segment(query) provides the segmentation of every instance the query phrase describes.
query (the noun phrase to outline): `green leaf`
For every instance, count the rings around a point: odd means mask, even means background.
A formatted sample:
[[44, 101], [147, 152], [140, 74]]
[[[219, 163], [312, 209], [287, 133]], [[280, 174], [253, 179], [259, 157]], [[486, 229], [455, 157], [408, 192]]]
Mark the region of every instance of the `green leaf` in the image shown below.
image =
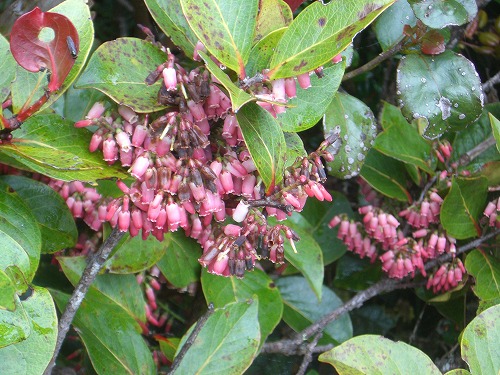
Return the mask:
[[[152, 359], [151, 353], [142, 336], [140, 327], [135, 320], [120, 306], [102, 294], [90, 289], [77, 312], [73, 324], [85, 346], [95, 371], [100, 374], [143, 374], [147, 375], [156, 374], [156, 367]], [[60, 311], [64, 310], [70, 296], [57, 290], [50, 290]]]
[[475, 286], [473, 286], [473, 290], [477, 297], [482, 300], [491, 300], [500, 296], [500, 262], [494, 257], [479, 249], [476, 249], [466, 255], [465, 265], [467, 272], [475, 278]]
[[33, 278], [39, 263], [41, 244], [41, 234], [35, 217], [32, 212], [20, 197], [16, 193], [11, 191], [10, 187], [0, 180], [0, 247], [1, 251], [0, 262], [0, 269], [6, 272], [12, 280], [16, 282], [17, 288], [25, 290], [25, 286], [20, 286], [30, 282]]
[[500, 305], [496, 305], [486, 310], [472, 320], [465, 329], [462, 335], [461, 344], [462, 358], [467, 363], [472, 374], [496, 374], [500, 368], [500, 356], [498, 352], [498, 344], [500, 341]]
[[183, 12], [191, 28], [210, 53], [216, 57], [221, 63], [237, 73], [241, 79], [245, 78], [245, 65], [250, 54], [255, 29], [258, 6], [258, 0], [250, 0], [242, 2], [238, 0], [208, 0], [201, 2], [194, 0], [180, 0]]
[[166, 54], [154, 45], [144, 40], [133, 38], [118, 38], [118, 39], [104, 43], [95, 51], [76, 85], [77, 88], [94, 88], [101, 91], [119, 104], [125, 104], [140, 113], [156, 111], [166, 107], [158, 104], [157, 97], [161, 82], [150, 85], [145, 84], [145, 80], [151, 72], [155, 70], [157, 66], [165, 62], [167, 58]]
[[10, 311], [0, 310], [0, 348], [2, 348], [9, 346], [27, 339], [32, 334], [32, 326], [29, 317], [17, 295], [13, 295], [14, 301], [14, 311]]
[[[57, 335], [57, 317], [54, 303], [49, 293], [46, 289], [39, 287], [33, 287], [31, 295], [22, 301], [17, 300], [17, 309], [22, 310], [27, 320], [30, 327], [30, 335], [24, 340], [0, 349], [0, 363], [2, 363], [2, 373], [9, 374], [18, 374], [35, 375], [42, 374], [52, 357], [55, 347]], [[5, 313], [0, 311], [0, 316]]]
[[260, 41], [254, 45], [252, 49], [247, 63], [245, 69], [248, 76], [252, 77], [256, 74], [261, 72], [269, 67], [270, 61], [274, 53], [274, 50], [286, 29], [285, 27], [275, 30], [264, 37]]
[[340, 128], [340, 134], [339, 134], [341, 145], [339, 151], [332, 162], [327, 163], [329, 174], [341, 178], [351, 178], [358, 175], [364, 163], [366, 156], [372, 145], [376, 134], [376, 126], [375, 117], [369, 107], [358, 99], [347, 94], [337, 93], [328, 107], [323, 118], [323, 124], [325, 137], [332, 133], [337, 133]]
[[[51, 94], [48, 100], [42, 107], [42, 109], [47, 108], [58, 99], [71, 86], [82, 70], [85, 64], [94, 41], [94, 31], [93, 24], [89, 8], [85, 1], [77, 0], [66, 0], [50, 10], [52, 12], [63, 14], [73, 23], [79, 35], [80, 42], [78, 55], [72, 68], [65, 80], [61, 88]], [[12, 95], [14, 112], [18, 112], [25, 102], [31, 97], [31, 102], [38, 100], [44, 93], [44, 86], [47, 87], [47, 80], [42, 76], [46, 73], [31, 73], [18, 66], [16, 72], [16, 77], [12, 87]], [[43, 79], [43, 85], [39, 87], [35, 94], [31, 91], [41, 76]]]
[[[432, 152], [432, 144], [421, 138], [416, 128], [409, 124], [404, 117], [400, 114], [396, 120], [392, 114], [390, 118], [392, 124], [377, 136], [374, 146], [380, 152], [390, 157], [415, 166], [432, 175], [436, 166], [436, 162]], [[393, 106], [388, 103], [384, 103], [384, 107]], [[389, 120], [382, 117], [381, 121], [385, 121]], [[383, 114], [389, 113], [384, 110]]]
[[304, 147], [302, 140], [298, 134], [293, 132], [286, 132], [284, 134], [286, 145], [285, 168], [287, 168], [292, 165], [293, 165], [297, 158], [301, 158], [307, 156], [307, 153]]
[[41, 114], [29, 118], [20, 129], [13, 131], [14, 140], [10, 143], [2, 145], [0, 149], [0, 161], [9, 164], [9, 158], [13, 159], [27, 168], [53, 178], [68, 181], [79, 180], [85, 182], [94, 182], [98, 179], [114, 177], [125, 179], [129, 176], [119, 167], [108, 165], [99, 153], [90, 153], [88, 147], [92, 134], [88, 130], [74, 127], [73, 122], [62, 119], [60, 116], [52, 114]]
[[422, 118], [428, 123], [422, 135], [429, 139], [434, 139], [439, 137], [448, 130], [458, 131], [463, 129], [477, 120], [481, 114], [483, 103], [483, 94], [480, 80], [473, 64], [464, 57], [447, 50], [442, 54], [430, 56], [419, 54], [411, 54], [402, 58], [398, 68], [397, 78], [396, 82], [398, 91], [400, 106], [404, 115], [409, 121], [413, 119]]
[[147, 6], [152, 17], [165, 34], [171, 39], [174, 44], [182, 49], [187, 57], [192, 57], [194, 52], [194, 48], [198, 40], [196, 36], [189, 26], [185, 17], [182, 11], [180, 0], [145, 0], [146, 6]]
[[311, 87], [304, 90], [297, 86], [297, 96], [289, 100], [287, 104], [290, 106], [285, 112], [277, 115], [277, 119], [281, 126], [284, 132], [298, 132], [306, 130], [314, 126], [322, 118], [334, 99], [344, 73], [345, 67], [345, 62], [341, 62], [323, 70], [323, 78], [319, 78], [315, 75], [311, 76]]
[[428, 27], [436, 29], [441, 29], [447, 26], [453, 25], [458, 26], [472, 21], [476, 15], [478, 10], [476, 2], [473, 0], [408, 0], [417, 18], [421, 20]]
[[9, 96], [11, 83], [14, 80], [17, 63], [13, 57], [10, 51], [10, 46], [8, 41], [0, 34], [0, 102], [2, 102]]
[[[451, 163], [459, 162], [462, 157], [481, 143], [487, 141], [492, 135], [492, 129], [488, 113], [492, 113], [495, 117], [500, 117], [500, 103], [487, 104], [483, 110], [482, 115], [476, 123], [464, 130], [457, 133], [453, 141], [452, 146], [453, 151], [451, 157]], [[500, 154], [496, 147], [489, 147], [463, 166], [459, 167], [459, 171], [466, 169], [473, 173], [480, 170], [483, 174], [483, 167], [488, 167], [488, 162], [494, 167], [494, 163], [489, 162], [500, 160]], [[484, 175], [490, 175], [489, 178], [494, 178], [489, 171], [485, 170]]]
[[383, 50], [387, 50], [397, 43], [402, 40], [404, 36], [403, 31], [405, 25], [409, 25], [413, 27], [416, 25], [416, 18], [407, 0], [399, 0], [394, 3], [381, 14], [374, 23], [373, 27], [378, 41]]
[[173, 362], [174, 357], [177, 350], [180, 342], [180, 338], [170, 337], [163, 337], [158, 335], [154, 338], [159, 341], [160, 347], [160, 349], [162, 352], [170, 362]]
[[201, 250], [200, 246], [194, 239], [186, 237], [183, 231], [178, 231], [169, 234], [169, 243], [164, 255], [156, 264], [167, 280], [173, 285], [178, 288], [183, 288], [194, 282], [199, 281], [201, 266], [197, 260], [201, 255]]
[[[289, 263], [301, 272], [308, 282], [311, 288], [314, 292], [318, 300], [322, 300], [322, 289], [324, 274], [324, 267], [322, 251], [312, 235], [314, 230], [309, 223], [298, 213], [294, 213], [287, 221], [287, 225], [297, 233], [300, 239], [299, 241], [295, 242], [296, 253], [288, 240], [284, 241], [285, 258]], [[270, 224], [273, 223], [276, 221], [270, 221]]]
[[402, 342], [395, 342], [381, 336], [373, 335], [363, 335], [355, 337], [344, 343], [319, 356], [319, 361], [329, 363], [341, 374], [413, 374], [440, 375], [441, 373], [428, 356], [418, 349]]
[[[343, 305], [342, 300], [331, 290], [325, 286], [322, 287], [322, 299], [320, 304], [307, 282], [303, 277], [293, 276], [277, 279], [276, 282], [284, 302], [285, 306], [283, 313], [283, 320], [296, 331], [299, 332], [337, 308]], [[325, 328], [323, 338], [319, 340], [319, 344], [330, 343], [338, 344], [352, 337], [352, 326], [350, 318], [348, 314], [344, 314], [338, 319], [328, 324]]]
[[[260, 340], [260, 335], [258, 317], [258, 302], [255, 298], [253, 301], [232, 303], [216, 310], [207, 320], [194, 342], [187, 352], [176, 371], [180, 374], [215, 374], [219, 373], [230, 374], [242, 374], [250, 365], [256, 356]], [[183, 338], [178, 350], [180, 350], [193, 328], [193, 326]]]
[[379, 264], [370, 263], [369, 259], [360, 259], [357, 255], [347, 252], [344, 256], [339, 259], [336, 264], [336, 269], [334, 282], [334, 286], [338, 288], [356, 291], [362, 291], [381, 279], [383, 272]]
[[258, 13], [255, 27], [255, 31], [253, 43], [260, 41], [264, 37], [276, 30], [289, 25], [293, 19], [293, 14], [288, 4], [282, 0], [260, 0], [259, 3], [259, 13]]
[[283, 309], [283, 305], [280, 294], [273, 281], [266, 273], [258, 269], [246, 273], [244, 278], [240, 279], [233, 277], [222, 277], [208, 273], [205, 268], [202, 274], [201, 281], [205, 298], [208, 303], [213, 303], [216, 308], [225, 306], [233, 302], [239, 302], [246, 301], [256, 296], [259, 302], [258, 309], [258, 318], [259, 320], [261, 344], [263, 344], [269, 335], [281, 320]]
[[493, 135], [494, 135], [496, 142], [496, 147], [499, 152], [500, 150], [500, 122], [495, 116], [490, 113], [488, 113]]
[[472, 374], [468, 371], [464, 369], [453, 369], [453, 370], [446, 372], [445, 375], [470, 375]]
[[321, 2], [314, 2], [301, 12], [290, 25], [277, 45], [270, 64], [270, 71], [268, 75], [271, 79], [285, 78], [294, 76], [311, 71], [326, 63], [350, 45], [355, 35], [365, 28], [385, 9], [395, 0], [377, 0], [373, 1], [361, 0], [340, 0], [330, 2], [326, 5]]
[[331, 194], [333, 198], [333, 202], [320, 201], [313, 199], [308, 199], [304, 208], [301, 214], [308, 221], [311, 226], [310, 232], [313, 236], [317, 243], [321, 248], [323, 255], [324, 265], [327, 265], [338, 259], [344, 255], [346, 251], [346, 247], [342, 241], [337, 238], [338, 227], [330, 228], [328, 225], [330, 221], [335, 215], [346, 214], [352, 218], [353, 212], [349, 202], [343, 194], [332, 191]]
[[15, 309], [15, 300], [16, 286], [12, 279], [4, 271], [0, 269], [0, 311], [6, 309], [12, 311]]
[[166, 237], [164, 242], [160, 242], [155, 237], [150, 236], [144, 241], [141, 236], [132, 237], [127, 233], [119, 242], [116, 246], [110, 259], [104, 264], [104, 268], [109, 272], [119, 274], [127, 274], [136, 273], [148, 269], [158, 262], [164, 255], [169, 243], [169, 236]]
[[478, 218], [482, 211], [486, 199], [487, 191], [487, 179], [483, 177], [469, 178], [459, 178], [453, 177], [452, 184], [449, 192], [445, 198], [441, 208], [440, 216], [442, 225], [449, 235], [457, 239], [464, 239], [481, 235], [481, 230], [479, 225]]
[[76, 122], [82, 119], [86, 116], [93, 105], [98, 101], [102, 102], [107, 107], [107, 99], [103, 93], [95, 89], [76, 89], [72, 85], [66, 92], [52, 107], [58, 115], [66, 119]]
[[280, 183], [283, 177], [286, 149], [286, 144], [283, 133], [279, 125], [269, 112], [254, 103], [249, 103], [236, 114], [238, 122], [246, 144], [259, 173], [269, 192], [272, 191], [275, 185]]
[[0, 176], [0, 179], [12, 187], [21, 198], [32, 211], [38, 222], [41, 234], [42, 244], [41, 253], [49, 253], [72, 247], [76, 244], [78, 236], [76, 225], [72, 215], [62, 197], [47, 185], [27, 177], [11, 175]]
[[[101, 274], [97, 276], [95, 280], [90, 287], [98, 293], [101, 293], [128, 312], [130, 316], [144, 322], [146, 321], [145, 310], [145, 302], [142, 290], [134, 275]], [[87, 264], [87, 258], [82, 256], [74, 257], [56, 257], [65, 275], [74, 287], [77, 285]]]
[[228, 92], [232, 103], [232, 108], [235, 113], [245, 104], [253, 100], [257, 99], [236, 86], [226, 74], [204, 53], [200, 50], [199, 54], [204, 61], [208, 70], [215, 76]]
[[406, 187], [406, 175], [403, 163], [382, 154], [375, 149], [371, 149], [368, 154], [360, 173], [361, 177], [376, 190], [387, 196], [398, 200], [411, 202], [412, 200], [411, 196]]

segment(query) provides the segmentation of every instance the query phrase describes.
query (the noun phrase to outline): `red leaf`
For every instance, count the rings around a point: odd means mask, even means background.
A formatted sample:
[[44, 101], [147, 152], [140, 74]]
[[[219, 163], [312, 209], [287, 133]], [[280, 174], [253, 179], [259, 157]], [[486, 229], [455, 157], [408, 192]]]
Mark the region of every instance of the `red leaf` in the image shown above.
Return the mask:
[[444, 41], [444, 37], [436, 30], [430, 30], [422, 37], [421, 44], [421, 50], [424, 54], [431, 55], [436, 55], [444, 52], [446, 48]]
[[293, 13], [305, 0], [284, 0], [289, 6], [291, 9]]
[[[50, 80], [48, 87], [49, 91], [55, 91], [60, 87], [74, 64], [79, 45], [79, 38], [77, 30], [69, 19], [63, 15], [57, 13], [47, 12], [43, 12], [37, 7], [18, 18], [14, 24], [11, 32], [10, 45], [11, 51], [14, 57], [19, 64], [28, 71], [35, 72], [46, 69], [49, 69], [51, 73]], [[54, 37], [49, 41], [40, 40], [40, 34], [44, 28], [52, 29]], [[50, 34], [50, 30], [43, 30], [46, 31], [45, 35]]]

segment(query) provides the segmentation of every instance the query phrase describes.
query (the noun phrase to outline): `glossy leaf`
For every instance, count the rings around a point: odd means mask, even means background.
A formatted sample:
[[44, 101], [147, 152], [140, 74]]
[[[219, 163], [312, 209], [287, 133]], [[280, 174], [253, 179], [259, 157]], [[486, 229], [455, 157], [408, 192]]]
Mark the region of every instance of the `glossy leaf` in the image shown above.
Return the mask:
[[15, 77], [15, 72], [17, 64], [10, 51], [10, 47], [8, 41], [0, 34], [0, 102], [3, 102], [8, 96], [10, 92], [10, 86]]
[[177, 46], [183, 50], [187, 57], [193, 57], [194, 48], [198, 40], [196, 36], [189, 26], [185, 17], [182, 11], [180, 0], [145, 0], [145, 3], [148, 8], [151, 15], [157, 24], [172, 41]]
[[190, 284], [199, 280], [201, 268], [198, 259], [202, 254], [200, 246], [194, 239], [186, 237], [183, 231], [169, 233], [169, 242], [168, 246], [163, 245], [166, 249], [165, 254], [156, 264], [168, 281], [173, 285], [178, 288], [186, 287]]
[[[428, 173], [433, 174], [436, 162], [433, 156], [431, 143], [426, 141], [420, 137], [416, 128], [409, 124], [400, 112], [397, 118], [393, 115], [390, 116], [391, 125], [377, 136], [374, 146], [377, 150], [388, 156], [406, 163], [414, 165]], [[384, 107], [392, 106], [385, 102]], [[382, 117], [381, 121], [388, 121]], [[387, 111], [382, 112], [387, 114]]]
[[415, 16], [407, 0], [397, 0], [378, 17], [373, 26], [377, 39], [383, 50], [387, 50], [388, 49], [400, 41], [404, 37], [403, 30], [405, 25], [415, 26], [416, 22]]
[[297, 94], [296, 98], [290, 99], [288, 101], [289, 108], [283, 113], [277, 115], [277, 120], [280, 124], [283, 132], [298, 132], [306, 130], [317, 124], [321, 119], [329, 107], [334, 99], [344, 73], [345, 67], [345, 63], [341, 62], [323, 70], [324, 77], [319, 78], [315, 75], [311, 75], [311, 86], [307, 89], [301, 89], [297, 84]]
[[204, 53], [200, 50], [199, 55], [203, 59], [208, 70], [215, 76], [228, 92], [231, 100], [232, 106], [232, 110], [237, 113], [241, 107], [245, 104], [253, 100], [257, 100], [254, 97], [242, 90], [234, 84], [228, 76]]
[[109, 104], [104, 94], [96, 89], [76, 89], [72, 85], [59, 100], [55, 103], [52, 106], [56, 113], [66, 119], [76, 122], [84, 118], [85, 118], [95, 102], [101, 101], [107, 108]]
[[269, 68], [270, 61], [274, 53], [274, 50], [276, 46], [286, 30], [284, 26], [283, 28], [277, 29], [273, 31], [264, 37], [258, 42], [254, 45], [252, 49], [247, 63], [245, 69], [248, 76], [251, 77], [258, 73], [262, 73], [263, 70]]
[[258, 0], [251, 0], [242, 2], [238, 0], [208, 0], [201, 2], [194, 0], [180, 0], [183, 12], [191, 28], [210, 53], [226, 66], [237, 73], [240, 78], [245, 78], [245, 64], [248, 59], [252, 45], [254, 34], [258, 9]]
[[255, 33], [253, 43], [257, 42], [270, 33], [280, 28], [288, 26], [293, 21], [293, 14], [288, 4], [282, 0], [260, 0], [259, 3], [259, 14], [258, 12], [255, 28]]
[[148, 269], [158, 262], [165, 254], [169, 241], [168, 235], [163, 243], [154, 238], [156, 237], [150, 236], [144, 241], [141, 236], [132, 237], [127, 233], [114, 248], [112, 256], [104, 265], [105, 269], [110, 273], [123, 274], [130, 274], [139, 272]]
[[118, 38], [118, 39], [104, 43], [94, 52], [87, 66], [76, 84], [76, 88], [94, 88], [103, 92], [117, 103], [126, 105], [138, 112], [150, 112], [165, 108], [156, 101], [161, 82], [148, 86], [145, 82], [146, 77], [161, 64], [165, 62], [167, 57], [160, 49], [147, 41], [134, 38]]
[[[119, 275], [106, 273], [98, 275], [90, 287], [97, 292], [108, 298], [125, 310], [128, 314], [136, 319], [144, 322], [146, 320], [145, 311], [145, 302], [142, 289], [138, 283], [135, 275]], [[56, 257], [65, 275], [74, 287], [77, 285], [87, 264], [87, 258], [83, 256], [75, 256], [71, 257]]]
[[286, 168], [294, 164], [297, 158], [301, 158], [307, 156], [307, 153], [304, 147], [302, 140], [298, 134], [293, 132], [285, 132], [284, 135], [286, 144], [286, 148], [285, 167]]
[[373, 149], [371, 149], [368, 154], [360, 173], [361, 177], [373, 187], [374, 189], [387, 196], [402, 201], [412, 201], [411, 196], [406, 187], [406, 177], [403, 164], [396, 160], [388, 157]]
[[417, 18], [421, 20], [423, 23], [431, 28], [438, 29], [444, 28], [446, 26], [454, 25], [458, 26], [472, 21], [476, 15], [478, 10], [475, 0], [408, 0]]
[[270, 71], [268, 75], [271, 79], [290, 77], [311, 71], [326, 63], [350, 45], [354, 36], [366, 27], [385, 9], [395, 0], [342, 0], [330, 2], [326, 5], [320, 2], [314, 2], [301, 12], [290, 25], [277, 45], [270, 64]]
[[[96, 372], [102, 374], [106, 373], [119, 374], [143, 374], [148, 375], [156, 373], [156, 368], [149, 349], [140, 333], [141, 329], [135, 320], [120, 306], [102, 294], [90, 289], [77, 312], [73, 324], [84, 344]], [[64, 310], [70, 296], [57, 290], [50, 290], [59, 310]]]
[[296, 253], [287, 239], [284, 243], [285, 258], [289, 263], [301, 272], [308, 282], [311, 288], [320, 302], [322, 298], [322, 289], [324, 274], [324, 270], [323, 255], [321, 249], [313, 237], [313, 233], [311, 225], [299, 213], [295, 213], [287, 221], [287, 225], [296, 232], [300, 239], [299, 241], [295, 242]]
[[275, 185], [281, 182], [283, 177], [284, 163], [284, 159], [286, 151], [286, 145], [283, 133], [278, 124], [271, 114], [261, 107], [254, 103], [248, 103], [236, 114], [238, 122], [246, 144], [259, 173], [268, 191], [272, 191]]
[[[342, 300], [331, 290], [325, 286], [322, 287], [322, 299], [320, 304], [305, 278], [297, 276], [280, 278], [276, 280], [276, 284], [281, 294], [284, 303], [283, 320], [297, 332], [302, 330], [342, 305]], [[326, 326], [323, 337], [318, 343], [331, 343], [338, 344], [352, 337], [352, 325], [349, 315], [345, 314], [338, 319]]]
[[[32, 212], [20, 197], [16, 193], [11, 191], [10, 187], [5, 183], [0, 181], [0, 220], [2, 224], [0, 227], [0, 249], [2, 249], [2, 256], [0, 256], [0, 269], [4, 271], [19, 285], [23, 284], [32, 280], [38, 266], [41, 246], [41, 234], [35, 218]], [[23, 274], [19, 276], [17, 271], [19, 271]], [[14, 269], [9, 271], [10, 266]]]
[[206, 270], [203, 270], [201, 281], [205, 298], [208, 303], [213, 303], [216, 308], [225, 306], [233, 302], [241, 302], [249, 300], [255, 295], [259, 300], [258, 316], [261, 335], [261, 344], [266, 340], [280, 321], [282, 316], [283, 309], [283, 305], [280, 294], [273, 281], [266, 273], [258, 269], [256, 269], [251, 272], [247, 272], [244, 278], [240, 279], [233, 277], [222, 277], [208, 273]]
[[467, 272], [475, 278], [475, 284], [473, 287], [474, 292], [479, 299], [484, 300], [491, 300], [500, 297], [500, 263], [498, 259], [482, 250], [476, 249], [469, 253], [466, 258], [465, 265]]
[[487, 192], [487, 179], [482, 176], [477, 178], [453, 178], [450, 190], [443, 202], [440, 213], [441, 223], [447, 234], [457, 239], [464, 239], [481, 235], [481, 231], [478, 220], [485, 203]]
[[12, 158], [27, 168], [53, 178], [65, 181], [79, 180], [86, 182], [94, 182], [98, 179], [114, 177], [127, 179], [128, 175], [116, 166], [111, 167], [103, 161], [101, 153], [91, 153], [88, 149], [92, 133], [85, 129], [75, 128], [73, 122], [62, 119], [60, 116], [52, 114], [36, 115], [28, 119], [21, 128], [13, 131], [14, 140], [8, 144], [3, 144], [0, 150], [0, 160], [4, 163], [9, 164], [8, 158]]
[[[79, 36], [75, 27], [67, 17], [58, 13], [48, 12], [43, 12], [36, 6], [32, 11], [25, 13], [16, 20], [11, 31], [11, 51], [13, 56], [22, 67], [31, 72], [37, 72], [44, 69], [49, 69], [51, 73], [48, 87], [49, 91], [55, 91], [60, 87], [71, 69], [75, 61], [76, 54], [79, 48]], [[73, 46], [68, 40], [69, 37], [73, 41]]]
[[497, 373], [500, 366], [500, 356], [498, 353], [498, 344], [500, 341], [500, 305], [496, 305], [486, 310], [472, 320], [467, 326], [462, 334], [461, 343], [462, 358], [467, 363], [472, 374], [493, 374]]
[[[57, 335], [57, 317], [54, 303], [49, 293], [46, 289], [39, 287], [33, 287], [31, 295], [22, 301], [17, 300], [18, 310], [22, 310], [28, 320], [31, 332], [28, 337], [24, 340], [0, 349], [0, 363], [2, 363], [2, 373], [9, 374], [19, 374], [34, 375], [43, 373], [53, 354], [55, 347]], [[0, 311], [0, 316], [5, 312]]]
[[[258, 302], [255, 298], [253, 301], [232, 303], [218, 309], [209, 317], [192, 345], [187, 352], [176, 371], [180, 374], [212, 374], [216, 373], [235, 374], [242, 374], [249, 367], [256, 355], [259, 346], [260, 336], [258, 317]], [[179, 350], [186, 340], [192, 329], [192, 327], [182, 339]]]
[[496, 147], [499, 152], [500, 150], [500, 120], [498, 120], [495, 116], [490, 113], [488, 114], [492, 130], [492, 132], [495, 138], [496, 142]]
[[[483, 142], [487, 141], [492, 135], [492, 129], [488, 113], [492, 113], [495, 117], [500, 117], [500, 104], [499, 102], [486, 105], [479, 120], [472, 126], [457, 133], [452, 144], [453, 151], [451, 157], [451, 163], [459, 162], [462, 157], [466, 157], [467, 153]], [[459, 171], [466, 169], [473, 173], [483, 169], [486, 163], [490, 163], [493, 167], [493, 172], [495, 172], [494, 163], [491, 163], [500, 160], [500, 154], [497, 148], [492, 145], [463, 166], [459, 167]], [[483, 172], [487, 174], [488, 170]]]
[[380, 373], [385, 374], [417, 374], [440, 375], [441, 373], [428, 356], [418, 349], [403, 342], [395, 342], [381, 336], [373, 335], [364, 335], [355, 337], [344, 343], [319, 356], [319, 361], [331, 364], [341, 374], [376, 374]]
[[376, 134], [376, 126], [375, 117], [369, 107], [355, 97], [342, 93], [337, 93], [328, 107], [323, 118], [323, 124], [325, 137], [332, 133], [338, 132], [335, 130], [340, 128], [340, 137], [341, 145], [339, 151], [332, 162], [327, 163], [329, 174], [341, 178], [351, 178], [358, 175], [364, 163], [366, 156], [372, 145]]
[[396, 83], [398, 91], [400, 106], [404, 115], [409, 120], [422, 118], [428, 123], [423, 132], [423, 136], [429, 139], [436, 139], [448, 130], [458, 131], [463, 129], [477, 120], [481, 114], [483, 103], [483, 94], [480, 80], [473, 64], [464, 57], [447, 50], [440, 55], [432, 56], [417, 54], [411, 54], [403, 58], [399, 64]]
[[0, 179], [12, 187], [31, 210], [37, 220], [41, 235], [42, 243], [42, 253], [49, 253], [72, 247], [76, 244], [78, 235], [76, 225], [72, 215], [66, 203], [59, 194], [47, 185], [32, 179], [26, 177], [11, 175], [0, 176]]
[[[66, 0], [50, 10], [50, 12], [58, 13], [67, 17], [75, 27], [78, 33], [80, 42], [78, 52], [78, 57], [74, 60], [74, 64], [62, 85], [56, 92], [52, 92], [42, 109], [47, 108], [59, 98], [73, 83], [83, 68], [92, 47], [94, 40], [94, 30], [89, 7], [86, 2], [79, 0]], [[46, 84], [46, 78], [39, 73], [31, 73], [18, 66], [16, 73], [16, 78], [12, 86], [12, 95], [14, 112], [18, 112], [25, 102], [31, 103], [41, 97], [44, 93], [44, 87]], [[41, 79], [43, 84], [35, 91], [33, 91], [37, 81]], [[64, 39], [64, 48], [69, 52], [66, 39]]]
[[304, 209], [301, 214], [309, 223], [311, 227], [310, 233], [312, 233], [314, 238], [322, 251], [324, 264], [327, 265], [340, 258], [346, 252], [346, 248], [342, 241], [337, 238], [338, 227], [332, 228], [328, 226], [329, 222], [335, 215], [346, 214], [351, 218], [353, 214], [351, 206], [345, 196], [337, 192], [331, 192], [333, 198], [333, 202], [323, 202], [313, 199], [308, 199]]
[[6, 309], [12, 311], [15, 309], [15, 300], [16, 286], [9, 276], [4, 271], [0, 269], [0, 311]]

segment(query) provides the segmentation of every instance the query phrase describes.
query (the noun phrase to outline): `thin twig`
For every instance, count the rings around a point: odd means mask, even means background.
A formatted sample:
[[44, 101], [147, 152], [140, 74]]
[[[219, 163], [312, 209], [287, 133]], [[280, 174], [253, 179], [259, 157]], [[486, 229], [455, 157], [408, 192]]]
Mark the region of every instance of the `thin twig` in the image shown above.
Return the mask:
[[403, 38], [402, 40], [393, 46], [389, 49], [383, 52], [370, 61], [364, 65], [345, 74], [342, 79], [342, 82], [353, 78], [358, 75], [362, 74], [374, 68], [381, 63], [387, 59], [393, 56], [401, 50], [403, 46], [406, 41], [406, 38]]
[[427, 305], [424, 305], [415, 325], [413, 330], [409, 338], [409, 344], [413, 344], [416, 338], [418, 329], [419, 329], [421, 323], [427, 307]]
[[493, 135], [492, 135], [486, 139], [464, 154], [459, 158], [458, 163], [461, 166], [466, 165], [468, 164], [482, 153], [492, 146], [496, 144], [496, 141]]
[[483, 91], [488, 92], [497, 84], [500, 83], [500, 72], [497, 72], [497, 73], [482, 85], [482, 87]]
[[306, 347], [306, 352], [305, 352], [303, 360], [299, 369], [297, 372], [297, 375], [304, 375], [308, 367], [312, 360], [312, 357], [313, 351], [317, 344], [319, 340], [322, 336], [322, 332], [320, 332], [316, 334], [311, 343], [309, 343]]
[[193, 344], [196, 338], [208, 319], [214, 311], [214, 307], [213, 303], [209, 303], [207, 312], [203, 316], [199, 318], [193, 330], [187, 339], [185, 343], [181, 349], [179, 353], [175, 358], [169, 371], [168, 374], [173, 374], [180, 364], [188, 350]]
[[64, 312], [59, 320], [58, 333], [55, 350], [53, 356], [46, 369], [43, 375], [50, 375], [54, 366], [63, 342], [70, 327], [75, 315], [83, 300], [90, 286], [95, 279], [100, 270], [112, 251], [123, 236], [125, 232], [121, 232], [115, 227], [109, 236], [89, 261], [81, 277], [81, 278], [67, 304]]

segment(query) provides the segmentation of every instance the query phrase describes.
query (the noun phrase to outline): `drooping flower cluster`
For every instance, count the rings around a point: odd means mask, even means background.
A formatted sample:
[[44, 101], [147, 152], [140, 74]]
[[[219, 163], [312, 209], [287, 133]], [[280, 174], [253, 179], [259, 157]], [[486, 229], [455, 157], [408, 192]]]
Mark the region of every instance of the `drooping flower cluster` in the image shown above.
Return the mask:
[[[326, 178], [321, 158], [330, 161], [334, 158], [326, 149], [339, 135], [333, 134], [311, 155], [297, 159], [285, 172], [281, 183], [265, 194], [265, 187], [244, 141], [236, 116], [232, 113], [230, 100], [211, 79], [210, 74], [202, 68], [187, 71], [175, 62], [174, 56], [169, 53], [167, 62], [158, 67], [145, 81], [151, 84], [159, 79], [163, 80], [157, 101], [170, 107], [165, 113], [155, 118], [138, 114], [124, 106], [119, 106], [117, 111], [107, 111], [102, 103], [95, 103], [85, 119], [75, 123], [76, 127], [97, 126], [89, 147], [91, 151], [101, 150], [105, 161], [112, 164], [118, 161], [123, 167], [127, 167], [134, 180], [130, 185], [117, 181], [124, 196], [110, 201], [103, 200], [93, 189], [78, 185], [60, 184], [56, 186], [71, 207], [73, 213], [82, 217], [95, 230], [104, 221], [135, 236], [141, 233], [143, 238], [153, 235], [161, 241], [166, 233], [180, 228], [202, 245], [203, 253], [199, 262], [215, 274], [243, 276], [245, 270], [253, 269], [256, 259], [267, 258], [279, 263], [284, 259], [284, 242], [289, 240], [292, 244], [300, 238], [284, 224], [269, 225], [266, 217], [273, 216], [282, 221], [294, 211], [301, 211], [308, 196], [322, 200], [332, 200], [322, 183]], [[295, 78], [258, 84], [260, 95], [275, 102], [284, 102], [295, 93]], [[261, 105], [275, 115], [286, 108], [262, 101]], [[301, 87], [309, 87], [308, 76], [297, 79]], [[226, 224], [227, 217], [231, 217], [236, 224]]]

